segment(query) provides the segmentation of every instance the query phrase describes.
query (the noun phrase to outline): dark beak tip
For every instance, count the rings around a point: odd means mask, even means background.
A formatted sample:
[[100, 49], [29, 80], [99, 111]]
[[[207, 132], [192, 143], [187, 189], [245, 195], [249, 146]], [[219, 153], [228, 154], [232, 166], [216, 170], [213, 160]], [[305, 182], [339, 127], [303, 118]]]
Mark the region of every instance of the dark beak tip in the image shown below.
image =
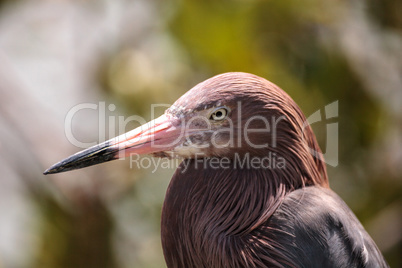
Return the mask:
[[113, 148], [109, 145], [109, 142], [105, 142], [105, 143], [92, 147], [77, 153], [51, 166], [43, 172], [44, 175], [53, 174], [59, 173], [82, 168], [94, 165], [117, 159], [116, 155], [117, 153], [117, 149]]
[[42, 173], [45, 175], [52, 174], [54, 174], [70, 170], [75, 168], [72, 168], [65, 165], [68, 164], [64, 159], [63, 161], [61, 161], [52, 165]]
[[44, 175], [53, 174], [60, 172], [61, 171], [57, 168], [57, 164], [54, 165], [47, 169], [43, 172]]

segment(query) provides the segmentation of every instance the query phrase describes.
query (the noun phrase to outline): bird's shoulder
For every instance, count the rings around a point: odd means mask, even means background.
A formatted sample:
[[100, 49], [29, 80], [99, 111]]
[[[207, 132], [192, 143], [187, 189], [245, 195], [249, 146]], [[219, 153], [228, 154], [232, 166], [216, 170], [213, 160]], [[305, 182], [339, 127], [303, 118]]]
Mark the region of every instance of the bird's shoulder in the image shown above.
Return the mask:
[[280, 239], [287, 245], [280, 245], [287, 250], [283, 252], [286, 257], [291, 259], [298, 263], [300, 267], [388, 267], [376, 245], [354, 214], [341, 198], [335, 193], [329, 189], [316, 186], [311, 186], [294, 191], [287, 195], [280, 206], [267, 223], [267, 225], [271, 231], [267, 234], [273, 239]]

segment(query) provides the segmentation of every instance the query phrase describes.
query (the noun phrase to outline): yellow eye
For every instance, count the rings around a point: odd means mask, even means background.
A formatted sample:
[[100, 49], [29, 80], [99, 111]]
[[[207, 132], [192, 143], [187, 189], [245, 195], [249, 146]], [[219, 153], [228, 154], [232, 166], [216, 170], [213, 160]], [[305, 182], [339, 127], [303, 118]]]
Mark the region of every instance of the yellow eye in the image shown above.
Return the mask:
[[210, 121], [211, 120], [219, 121], [225, 119], [228, 113], [228, 110], [225, 108], [220, 107], [222, 108], [217, 108], [217, 109], [213, 111], [210, 117]]

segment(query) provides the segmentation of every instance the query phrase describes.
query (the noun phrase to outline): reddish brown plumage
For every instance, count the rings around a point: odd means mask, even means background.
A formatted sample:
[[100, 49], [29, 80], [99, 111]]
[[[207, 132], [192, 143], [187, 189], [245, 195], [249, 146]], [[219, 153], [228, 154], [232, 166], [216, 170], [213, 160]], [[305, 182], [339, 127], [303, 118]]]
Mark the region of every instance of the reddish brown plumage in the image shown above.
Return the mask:
[[[283, 157], [292, 164], [289, 171], [292, 175], [297, 174], [294, 179], [299, 184], [328, 186], [327, 172], [324, 161], [318, 153], [315, 158], [310, 150], [321, 152], [312, 129], [306, 122], [306, 118], [300, 109], [287, 93], [272, 83], [260, 77], [245, 73], [227, 73], [213, 77], [199, 84], [190, 90], [175, 102], [167, 112], [176, 116], [183, 114], [189, 118], [198, 111], [211, 107], [224, 105], [231, 108], [230, 117], [235, 130], [233, 139], [237, 142], [239, 134], [237, 126], [243, 126], [247, 119], [257, 116], [265, 117], [270, 122], [277, 122], [276, 138], [273, 138], [266, 132], [249, 136], [252, 144], [268, 143], [268, 147], [264, 149], [255, 149], [246, 142], [243, 132], [240, 138], [242, 142], [239, 148], [236, 143], [228, 150], [212, 146], [208, 148], [207, 156], [221, 156], [232, 157], [236, 154], [243, 154], [248, 153], [253, 156], [267, 156], [269, 152], [274, 152]], [[262, 128], [261, 121], [252, 121], [248, 127], [254, 129]], [[238, 112], [240, 106], [240, 113], [241, 123], [238, 122]], [[272, 141], [276, 142], [276, 146], [272, 146]], [[224, 126], [229, 126], [225, 121]]]
[[[264, 225], [288, 193], [303, 186], [314, 185], [328, 187], [326, 168], [321, 159], [314, 158], [308, 148], [321, 152], [310, 126], [303, 128], [306, 118], [291, 98], [280, 88], [264, 79], [244, 73], [229, 73], [214, 77], [196, 86], [176, 101], [173, 107], [186, 107], [189, 114], [210, 106], [226, 105], [231, 108], [231, 116], [236, 126], [238, 121], [236, 116], [240, 101], [242, 124], [254, 115], [263, 116], [270, 120], [286, 116], [277, 123], [276, 147], [271, 146], [263, 149], [255, 149], [242, 139], [242, 147], [233, 147], [229, 151], [209, 147], [208, 157], [229, 157], [235, 165], [235, 154], [242, 156], [248, 153], [250, 157], [263, 157], [274, 151], [278, 157], [285, 157], [286, 169], [245, 169], [239, 168], [217, 169], [196, 167], [196, 160], [189, 161], [189, 167], [183, 174], [184, 164], [176, 172], [168, 189], [162, 216], [162, 237], [168, 264], [172, 267], [177, 267], [177, 260], [182, 260], [180, 267], [188, 267], [189, 263], [197, 267], [204, 265], [211, 267], [258, 267], [263, 264], [252, 258], [248, 243], [242, 240], [255, 239], [255, 235]], [[261, 144], [272, 139], [267, 133], [253, 135], [251, 144]], [[232, 253], [240, 256], [242, 252], [251, 256], [237, 259], [232, 257]], [[262, 241], [272, 246], [276, 241]], [[264, 127], [255, 123], [252, 129]], [[242, 241], [229, 240], [234, 237], [238, 238]], [[175, 110], [171, 108], [170, 113], [176, 114]], [[225, 252], [226, 248], [233, 253]], [[225, 247], [224, 243], [232, 243]]]
[[[284, 116], [277, 126], [276, 146], [255, 150], [244, 141], [240, 147], [234, 146], [228, 150], [220, 148], [209, 148], [205, 150], [206, 159], [187, 159], [176, 171], [168, 188], [162, 214], [162, 242], [166, 261], [169, 267], [297, 267], [298, 255], [293, 252], [304, 249], [291, 247], [297, 244], [291, 226], [289, 231], [275, 226], [277, 216], [272, 217], [286, 198], [293, 192], [308, 186], [323, 190], [324, 200], [328, 194], [325, 190], [328, 186], [326, 168], [322, 158], [313, 156], [310, 150], [321, 152], [310, 126], [304, 127], [306, 119], [300, 109], [290, 97], [280, 88], [264, 79], [253, 75], [241, 73], [227, 73], [212, 78], [196, 86], [180, 98], [167, 113], [191, 116], [197, 111], [213, 106], [227, 105], [231, 110], [229, 117], [236, 122], [237, 102], [241, 102], [242, 111], [241, 116], [243, 123], [249, 118], [256, 115], [264, 116], [268, 119]], [[286, 169], [270, 168], [241, 168], [236, 166], [236, 156], [265, 157], [270, 151], [286, 160]], [[230, 158], [231, 168], [211, 168], [211, 164], [201, 165], [202, 160], [206, 163], [225, 157]], [[259, 144], [264, 141], [271, 141], [271, 137], [266, 132], [253, 134], [253, 144]], [[332, 265], [334, 260], [328, 258], [329, 262], [321, 262], [317, 267]], [[312, 246], [325, 247], [317, 238], [317, 244]], [[252, 128], [263, 127], [256, 122]], [[306, 253], [306, 264], [309, 258], [315, 259]], [[359, 221], [355, 218], [349, 220], [354, 223]], [[318, 215], [327, 215], [324, 208], [323, 213]]]

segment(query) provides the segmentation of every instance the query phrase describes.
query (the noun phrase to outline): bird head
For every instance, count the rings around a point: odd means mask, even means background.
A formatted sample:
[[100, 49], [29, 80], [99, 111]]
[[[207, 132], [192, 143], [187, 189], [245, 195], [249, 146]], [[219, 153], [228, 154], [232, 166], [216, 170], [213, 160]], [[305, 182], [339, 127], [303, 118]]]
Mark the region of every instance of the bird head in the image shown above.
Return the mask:
[[195, 158], [202, 157], [225, 157], [229, 159], [247, 154], [258, 157], [263, 157], [273, 152], [289, 162], [290, 168], [297, 172], [309, 174], [316, 180], [326, 181], [326, 174], [325, 165], [319, 155], [313, 155], [311, 151], [320, 152], [316, 139], [301, 110], [295, 103], [282, 89], [270, 82], [260, 77], [245, 73], [225, 73], [211, 78], [195, 86], [181, 97], [161, 116], [135, 129], [117, 137], [77, 153], [57, 163], [44, 172], [47, 174], [56, 173], [85, 167], [135, 154], [149, 154], [159, 157]]

